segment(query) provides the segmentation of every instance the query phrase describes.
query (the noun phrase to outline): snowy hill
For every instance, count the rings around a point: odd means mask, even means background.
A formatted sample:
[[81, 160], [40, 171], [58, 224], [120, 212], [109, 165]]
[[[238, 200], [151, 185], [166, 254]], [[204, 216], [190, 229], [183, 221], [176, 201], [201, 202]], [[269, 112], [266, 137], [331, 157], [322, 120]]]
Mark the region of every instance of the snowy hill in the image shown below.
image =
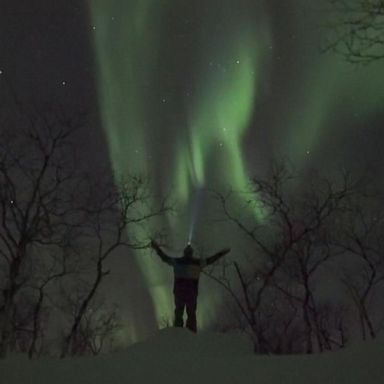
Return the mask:
[[145, 342], [136, 344], [122, 352], [91, 358], [92, 357], [60, 360], [46, 358], [31, 362], [23, 357], [12, 357], [0, 363], [0, 384], [110, 384], [197, 384], [237, 384], [330, 384], [334, 383], [345, 384], [369, 384], [384, 383], [384, 342], [367, 343], [343, 351], [314, 356], [255, 356], [249, 343], [239, 335], [226, 335], [201, 332], [195, 335], [185, 329], [164, 329]]

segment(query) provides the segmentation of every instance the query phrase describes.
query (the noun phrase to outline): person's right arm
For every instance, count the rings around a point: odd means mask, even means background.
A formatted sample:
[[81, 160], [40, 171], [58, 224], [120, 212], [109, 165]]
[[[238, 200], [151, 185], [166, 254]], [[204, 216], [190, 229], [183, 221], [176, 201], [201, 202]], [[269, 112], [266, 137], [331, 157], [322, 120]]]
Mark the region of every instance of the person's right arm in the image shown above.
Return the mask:
[[172, 260], [173, 262], [173, 258], [167, 255], [160, 247], [157, 243], [156, 241], [152, 240], [151, 243], [151, 247], [155, 250], [157, 254], [162, 260], [164, 262], [170, 265], [173, 265]]

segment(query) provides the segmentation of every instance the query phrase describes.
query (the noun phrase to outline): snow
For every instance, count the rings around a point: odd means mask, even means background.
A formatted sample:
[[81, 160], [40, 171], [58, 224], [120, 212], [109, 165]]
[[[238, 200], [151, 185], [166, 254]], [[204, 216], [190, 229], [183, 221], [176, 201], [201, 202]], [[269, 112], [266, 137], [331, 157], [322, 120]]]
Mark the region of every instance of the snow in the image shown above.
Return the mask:
[[117, 352], [96, 357], [69, 358], [64, 360], [49, 358], [28, 361], [26, 357], [14, 356], [0, 362], [0, 384], [46, 384], [50, 383], [61, 384], [174, 384], [202, 384], [206, 383], [215, 384], [291, 384], [369, 384], [384, 383], [384, 341], [367, 342], [338, 352], [326, 353], [320, 355], [276, 356], [257, 356], [252, 353], [252, 348], [247, 339], [237, 334], [219, 334], [204, 332], [194, 334], [184, 329], [169, 328], [160, 331], [145, 341], [134, 345], [121, 352]]

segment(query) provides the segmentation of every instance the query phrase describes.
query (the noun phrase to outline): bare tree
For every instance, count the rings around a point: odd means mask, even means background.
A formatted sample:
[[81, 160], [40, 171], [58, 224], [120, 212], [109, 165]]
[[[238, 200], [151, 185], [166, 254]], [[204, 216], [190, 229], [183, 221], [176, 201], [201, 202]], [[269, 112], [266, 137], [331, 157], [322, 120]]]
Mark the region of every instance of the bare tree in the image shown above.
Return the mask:
[[32, 313], [30, 337], [30, 342], [28, 350], [28, 356], [31, 358], [38, 353], [37, 347], [38, 343], [42, 344], [44, 339], [44, 332], [47, 327], [42, 318], [42, 314], [49, 311], [48, 306], [46, 303], [47, 299], [52, 300], [49, 290], [50, 286], [55, 284], [57, 280], [67, 276], [76, 271], [72, 269], [69, 262], [71, 258], [67, 253], [72, 251], [72, 246], [65, 247], [63, 243], [61, 248], [57, 250], [55, 249], [52, 251], [51, 260], [44, 260], [43, 263], [38, 264], [38, 275], [32, 283], [31, 290], [35, 292], [36, 298], [32, 305]]
[[381, 295], [384, 281], [384, 259], [382, 253], [384, 242], [383, 232], [384, 226], [384, 216], [378, 207], [373, 208], [362, 206], [360, 201], [359, 204], [352, 206], [344, 226], [343, 236], [339, 237], [338, 246], [343, 249], [351, 260], [343, 269], [341, 273], [341, 280], [345, 286], [354, 304], [358, 314], [362, 338], [366, 339], [368, 331], [370, 338], [375, 338], [377, 333], [372, 317], [375, 313], [370, 308], [370, 301], [374, 299], [375, 295]]
[[84, 320], [104, 278], [110, 273], [106, 266], [108, 259], [120, 248], [135, 250], [146, 248], [148, 244], [148, 238], [136, 234], [142, 232], [142, 226], [147, 225], [149, 220], [164, 213], [168, 210], [165, 200], [154, 203], [154, 198], [147, 180], [137, 176], [132, 176], [116, 185], [99, 186], [96, 190], [91, 184], [84, 206], [85, 220], [82, 224], [83, 235], [86, 242], [86, 251], [91, 257], [93, 268], [92, 275], [87, 281], [87, 288], [84, 292], [76, 311], [70, 330], [65, 338], [64, 346], [60, 357], [64, 357], [69, 353], [77, 350], [73, 345]]
[[348, 305], [343, 303], [334, 303], [328, 302], [318, 306], [317, 311], [318, 315], [319, 329], [326, 349], [331, 350], [335, 348], [339, 349], [345, 347], [350, 337], [349, 332], [350, 325], [349, 322], [349, 315], [350, 309]]
[[51, 108], [43, 110], [33, 109], [28, 110], [20, 108], [11, 120], [5, 120], [1, 131], [0, 174], [0, 260], [3, 275], [0, 306], [0, 357], [6, 355], [13, 332], [12, 319], [17, 296], [25, 285], [32, 279], [28, 272], [32, 253], [39, 247], [59, 246], [71, 228], [70, 217], [72, 209], [71, 193], [77, 181], [74, 165], [73, 147], [71, 142], [75, 132], [82, 124], [83, 120], [79, 115], [69, 117], [60, 108]]
[[384, 59], [384, 0], [329, 0], [329, 6], [327, 10], [328, 20], [326, 25], [327, 31], [327, 39], [324, 44], [324, 49], [334, 51], [342, 56], [351, 63], [368, 63]]
[[[346, 174], [336, 182], [316, 177], [312, 183], [307, 178], [305, 183], [301, 183], [299, 178], [294, 176], [282, 165], [274, 165], [269, 179], [253, 178], [253, 199], [248, 199], [248, 203], [255, 204], [262, 213], [262, 219], [246, 216], [245, 211], [231, 210], [231, 199], [233, 193], [225, 195], [216, 192], [216, 197], [221, 205], [225, 220], [239, 229], [250, 241], [250, 245], [254, 249], [252, 258], [247, 261], [233, 263], [234, 272], [231, 277], [216, 274], [212, 277], [228, 291], [243, 315], [253, 335], [255, 350], [259, 352], [273, 352], [273, 344], [268, 337], [268, 324], [271, 324], [269, 312], [270, 297], [275, 297], [274, 290], [279, 290], [288, 298], [291, 305], [294, 300], [301, 305], [305, 332], [306, 350], [309, 354], [314, 351], [312, 343], [313, 335], [317, 335], [318, 349], [323, 350], [319, 321], [314, 296], [314, 286], [311, 282], [316, 272], [332, 255], [332, 251], [324, 240], [331, 221], [344, 213], [344, 205], [356, 191], [359, 185]], [[292, 282], [292, 275], [295, 279], [296, 293], [283, 285]], [[291, 278], [287, 280], [287, 269], [291, 269]], [[238, 279], [238, 286], [234, 288], [234, 278]], [[288, 318], [287, 327], [294, 324]], [[278, 306], [285, 302], [281, 297]], [[299, 286], [302, 294], [297, 294]]]
[[[150, 219], [167, 211], [164, 199], [154, 196], [149, 181], [137, 176], [130, 176], [117, 184], [111, 181], [112, 176], [98, 174], [97, 178], [78, 165], [76, 154], [78, 131], [86, 122], [83, 115], [66, 114], [64, 110], [58, 107], [40, 108], [35, 107], [27, 108], [16, 102], [16, 112], [11, 116], [4, 117], [0, 132], [0, 306], [0, 356], [5, 357], [11, 346], [16, 345], [31, 357], [38, 351], [38, 344], [42, 342], [44, 332], [42, 315], [48, 313], [60, 299], [57, 295], [63, 285], [68, 284], [69, 290], [76, 289], [77, 278], [85, 283], [61, 352], [63, 357], [71, 351], [76, 337], [87, 322], [87, 334], [91, 323], [98, 329], [98, 346], [93, 342], [93, 354], [104, 344], [99, 342], [104, 338], [99, 323], [87, 321], [102, 282], [109, 273], [106, 261], [121, 247], [133, 250], [145, 247], [147, 242], [144, 227]], [[111, 319], [103, 318], [104, 329], [112, 325]]]
[[321, 246], [316, 250], [311, 236], [305, 236], [292, 250], [282, 268], [284, 273], [287, 277], [278, 276], [274, 281], [274, 286], [284, 294], [294, 301], [300, 306], [304, 330], [305, 349], [306, 353], [313, 353], [314, 349], [313, 343], [314, 335], [317, 335], [318, 350], [323, 351], [323, 344], [319, 327], [319, 316], [314, 292], [316, 283], [314, 278], [317, 270], [324, 264], [331, 255], [330, 248]]
[[[98, 291], [98, 296], [93, 298], [91, 304], [86, 309], [81, 318], [74, 332], [71, 336], [71, 341], [68, 347], [68, 335], [62, 330], [61, 335], [62, 351], [68, 348], [67, 354], [72, 356], [89, 354], [96, 355], [102, 351], [107, 349], [111, 350], [113, 347], [114, 338], [121, 325], [117, 307], [113, 305], [107, 305], [101, 297]], [[84, 297], [89, 293], [89, 285], [85, 283], [83, 287], [77, 287], [75, 291], [62, 295], [60, 304], [61, 308], [69, 318], [70, 324], [74, 324], [77, 320], [78, 314], [83, 305]]]

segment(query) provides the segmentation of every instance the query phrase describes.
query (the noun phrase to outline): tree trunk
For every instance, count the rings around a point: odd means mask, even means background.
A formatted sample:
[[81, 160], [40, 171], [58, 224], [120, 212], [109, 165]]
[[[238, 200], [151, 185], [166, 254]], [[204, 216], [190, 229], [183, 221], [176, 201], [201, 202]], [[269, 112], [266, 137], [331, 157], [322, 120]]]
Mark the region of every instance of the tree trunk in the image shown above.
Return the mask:
[[66, 337], [64, 346], [61, 354], [61, 358], [65, 358], [68, 354], [75, 337], [78, 330], [83, 317], [87, 310], [91, 301], [95, 295], [103, 277], [106, 275], [106, 272], [103, 272], [102, 267], [102, 259], [99, 259], [97, 267], [97, 274], [94, 282], [88, 294], [83, 301], [77, 314], [75, 317], [71, 330], [67, 337]]
[[44, 295], [43, 288], [39, 288], [39, 298], [34, 308], [33, 319], [33, 325], [32, 340], [28, 351], [28, 355], [31, 360], [33, 356], [36, 351], [36, 346], [37, 340], [39, 333], [40, 314], [44, 298]]
[[364, 302], [361, 302], [360, 305], [361, 316], [363, 323], [365, 320], [366, 326], [367, 324], [368, 329], [371, 339], [375, 339], [376, 337], [376, 333], [373, 326], [372, 322], [368, 314], [368, 312]]

